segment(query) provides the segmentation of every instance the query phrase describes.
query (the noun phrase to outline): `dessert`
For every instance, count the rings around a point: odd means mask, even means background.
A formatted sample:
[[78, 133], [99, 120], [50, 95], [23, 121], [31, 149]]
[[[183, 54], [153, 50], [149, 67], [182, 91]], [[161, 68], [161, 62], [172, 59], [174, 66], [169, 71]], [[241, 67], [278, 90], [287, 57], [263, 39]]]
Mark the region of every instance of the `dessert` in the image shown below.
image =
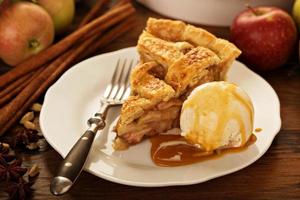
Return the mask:
[[188, 25], [180, 21], [149, 18], [146, 29], [140, 36], [137, 46], [138, 51], [140, 55], [140, 62], [134, 69], [131, 75], [131, 86], [132, 94], [124, 104], [121, 109], [121, 113], [116, 128], [117, 135], [114, 146], [115, 149], [123, 149], [130, 145], [138, 143], [146, 136], [153, 136], [179, 126], [179, 119], [182, 103], [194, 88], [204, 83], [215, 81], [224, 80], [227, 71], [233, 61], [240, 55], [241, 51], [231, 43], [225, 40], [216, 37], [203, 29]]
[[214, 82], [203, 84], [195, 89], [183, 104], [180, 120], [180, 126], [182, 131], [181, 135], [191, 144], [196, 144], [203, 150], [209, 152], [219, 149], [241, 147], [246, 144], [253, 132], [253, 115], [254, 111], [252, 103], [249, 97], [242, 89], [235, 85], [227, 82], [219, 81], [221, 82]]

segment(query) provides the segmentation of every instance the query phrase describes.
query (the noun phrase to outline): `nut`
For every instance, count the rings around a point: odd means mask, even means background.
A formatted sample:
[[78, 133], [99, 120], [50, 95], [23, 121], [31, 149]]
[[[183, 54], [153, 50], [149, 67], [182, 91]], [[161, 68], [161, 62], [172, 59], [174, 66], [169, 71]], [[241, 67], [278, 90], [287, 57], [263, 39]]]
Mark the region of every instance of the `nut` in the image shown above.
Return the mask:
[[38, 130], [37, 129], [36, 125], [32, 122], [28, 121], [25, 121], [23, 124], [26, 129], [34, 130]]
[[43, 137], [43, 133], [40, 131], [38, 131], [37, 135], [41, 137]]
[[26, 145], [26, 148], [30, 150], [35, 150], [39, 148], [37, 144], [38, 143], [28, 143], [30, 144]]
[[27, 121], [30, 121], [34, 119], [34, 113], [32, 112], [27, 112], [22, 118], [20, 121], [21, 124], [23, 124]]
[[39, 121], [39, 117], [38, 116], [34, 118], [33, 122], [35, 125], [36, 129], [38, 132], [42, 132], [40, 126]]
[[10, 145], [6, 143], [1, 143], [1, 145], [3, 149], [7, 149], [7, 151], [10, 147]]
[[28, 174], [28, 176], [31, 177], [36, 177], [39, 173], [39, 168], [37, 164], [35, 164], [29, 169]]
[[39, 151], [46, 151], [48, 149], [48, 145], [47, 141], [43, 138], [41, 140], [40, 138], [37, 142], [38, 148], [39, 146]]
[[40, 112], [42, 107], [42, 105], [38, 103], [34, 103], [31, 107], [30, 109], [36, 112]]
[[0, 153], [3, 152], [8, 152], [10, 148], [10, 145], [6, 143], [1, 143], [0, 141]]

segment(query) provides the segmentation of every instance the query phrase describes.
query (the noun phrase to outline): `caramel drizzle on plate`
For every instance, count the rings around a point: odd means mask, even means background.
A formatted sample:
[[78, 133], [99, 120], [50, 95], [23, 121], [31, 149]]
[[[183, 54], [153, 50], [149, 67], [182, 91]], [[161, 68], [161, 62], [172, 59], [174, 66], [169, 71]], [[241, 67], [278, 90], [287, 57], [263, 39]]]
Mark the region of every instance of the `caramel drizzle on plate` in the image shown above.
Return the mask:
[[245, 150], [249, 145], [253, 144], [256, 140], [256, 136], [252, 134], [250, 138], [245, 145], [241, 147], [225, 149], [217, 151], [212, 151], [208, 152], [200, 149], [195, 146], [188, 143], [185, 138], [179, 135], [159, 135], [151, 138], [150, 140], [152, 144], [151, 149], [151, 157], [154, 163], [159, 166], [170, 167], [180, 166], [218, 158], [228, 153], [237, 153]]

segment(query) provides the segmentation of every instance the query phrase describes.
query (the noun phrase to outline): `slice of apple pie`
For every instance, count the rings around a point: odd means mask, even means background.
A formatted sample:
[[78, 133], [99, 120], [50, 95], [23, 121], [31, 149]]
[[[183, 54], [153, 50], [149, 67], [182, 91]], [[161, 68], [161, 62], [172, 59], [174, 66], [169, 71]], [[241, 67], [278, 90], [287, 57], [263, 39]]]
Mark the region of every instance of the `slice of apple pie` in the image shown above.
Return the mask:
[[150, 18], [147, 23], [146, 30], [140, 35], [137, 46], [138, 51], [140, 55], [140, 63], [133, 70], [131, 74], [131, 95], [122, 107], [120, 117], [116, 127], [117, 136], [114, 144], [115, 149], [123, 149], [132, 144], [138, 143], [146, 136], [150, 136], [164, 132], [168, 130], [179, 126], [179, 117], [182, 105], [188, 94], [196, 87], [204, 83], [223, 79], [232, 63], [240, 54], [240, 50], [231, 43], [225, 40], [217, 38], [210, 33], [200, 28], [177, 21]]

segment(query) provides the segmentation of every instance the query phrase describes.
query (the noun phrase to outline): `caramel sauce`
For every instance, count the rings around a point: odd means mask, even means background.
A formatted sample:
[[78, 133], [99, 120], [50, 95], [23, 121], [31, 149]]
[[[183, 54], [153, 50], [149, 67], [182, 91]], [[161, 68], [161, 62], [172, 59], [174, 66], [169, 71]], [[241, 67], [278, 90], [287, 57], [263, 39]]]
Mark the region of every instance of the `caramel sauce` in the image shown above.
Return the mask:
[[185, 138], [179, 135], [159, 135], [151, 138], [150, 140], [152, 144], [151, 149], [151, 157], [154, 163], [159, 166], [170, 167], [180, 166], [218, 158], [228, 153], [238, 153], [245, 150], [249, 145], [253, 144], [256, 140], [256, 136], [252, 134], [248, 141], [247, 141], [243, 147], [225, 149], [217, 151], [213, 151], [207, 152], [200, 149], [195, 146], [188, 143]]
[[256, 128], [255, 130], [256, 134], [257, 132], [261, 132], [262, 130], [262, 128]]

